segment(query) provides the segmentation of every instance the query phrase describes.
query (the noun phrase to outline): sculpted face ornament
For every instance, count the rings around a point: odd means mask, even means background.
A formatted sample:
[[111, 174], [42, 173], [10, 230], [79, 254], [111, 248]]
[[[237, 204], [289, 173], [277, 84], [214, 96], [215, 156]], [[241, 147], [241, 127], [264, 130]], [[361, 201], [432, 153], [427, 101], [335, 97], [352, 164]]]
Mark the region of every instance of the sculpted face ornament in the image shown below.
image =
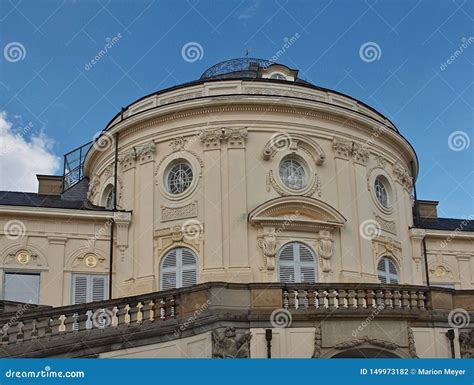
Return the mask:
[[25, 265], [29, 263], [30, 261], [30, 255], [25, 251], [21, 251], [17, 254], [17, 258], [16, 256], [18, 263]]
[[84, 264], [88, 267], [93, 268], [91, 267], [96, 267], [98, 261], [97, 257], [93, 254], [88, 254], [84, 256]]

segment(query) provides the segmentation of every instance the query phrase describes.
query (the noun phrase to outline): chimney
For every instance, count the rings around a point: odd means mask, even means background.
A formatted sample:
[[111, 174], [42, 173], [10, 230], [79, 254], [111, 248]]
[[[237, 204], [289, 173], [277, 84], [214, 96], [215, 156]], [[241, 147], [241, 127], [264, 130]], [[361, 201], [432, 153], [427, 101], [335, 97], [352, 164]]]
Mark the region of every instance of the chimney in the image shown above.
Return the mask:
[[63, 176], [48, 175], [44, 175], [36, 174], [39, 183], [38, 188], [38, 194], [47, 195], [61, 195], [63, 186]]
[[438, 218], [437, 209], [438, 201], [420, 200], [418, 200], [418, 205], [421, 219], [422, 218]]

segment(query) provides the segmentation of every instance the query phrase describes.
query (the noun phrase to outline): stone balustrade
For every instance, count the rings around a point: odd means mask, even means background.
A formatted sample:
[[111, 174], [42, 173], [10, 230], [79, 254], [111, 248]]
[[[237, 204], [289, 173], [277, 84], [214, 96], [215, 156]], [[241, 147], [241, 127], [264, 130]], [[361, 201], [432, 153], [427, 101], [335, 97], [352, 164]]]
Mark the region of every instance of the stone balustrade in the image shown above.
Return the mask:
[[176, 317], [179, 307], [179, 291], [165, 291], [125, 298], [121, 298], [84, 304], [37, 310], [34, 308], [28, 311], [28, 304], [24, 305], [19, 316], [19, 311], [4, 314], [0, 317], [1, 333], [0, 341], [2, 345], [6, 345], [46, 337], [64, 336], [70, 333], [77, 333], [85, 330], [113, 328], [136, 325], [146, 322], [157, 322]]
[[312, 322], [341, 317], [365, 319], [370, 314], [382, 319], [405, 319], [422, 326], [436, 322], [440, 325], [448, 326], [448, 315], [452, 309], [462, 308], [474, 315], [474, 291], [439, 288], [429, 288], [422, 286], [345, 283], [290, 284], [272, 283], [245, 283], [208, 282], [190, 287], [84, 304], [53, 308], [45, 306], [17, 305], [17, 312], [11, 302], [0, 315], [0, 357], [91, 357], [114, 348], [146, 345], [155, 342], [169, 341], [220, 327], [225, 323], [244, 328], [272, 328], [271, 317], [274, 310], [284, 308], [293, 314], [292, 327], [303, 327]]
[[396, 312], [418, 312], [427, 310], [430, 306], [428, 300], [428, 289], [423, 287], [394, 285], [342, 284], [315, 284], [309, 285], [301, 284], [287, 285], [283, 290], [283, 308], [291, 310], [298, 310], [315, 312], [336, 311], [344, 312], [348, 313], [352, 311], [372, 311], [376, 309], [390, 309]]

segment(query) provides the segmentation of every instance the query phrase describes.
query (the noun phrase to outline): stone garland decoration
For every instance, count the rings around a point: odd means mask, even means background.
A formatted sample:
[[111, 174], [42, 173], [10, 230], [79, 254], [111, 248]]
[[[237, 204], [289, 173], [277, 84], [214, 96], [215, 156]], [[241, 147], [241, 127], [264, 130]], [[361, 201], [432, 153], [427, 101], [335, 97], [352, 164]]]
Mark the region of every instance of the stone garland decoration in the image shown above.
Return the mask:
[[460, 348], [461, 358], [474, 358], [474, 329], [469, 330], [471, 331], [460, 332], [459, 334], [459, 338]]
[[419, 358], [417, 354], [416, 349], [414, 337], [412, 329], [408, 325], [407, 329], [408, 333], [408, 350], [411, 358]]
[[321, 327], [321, 323], [319, 323], [316, 327], [314, 341], [314, 351], [312, 357], [313, 358], [319, 358], [321, 355], [322, 344]]

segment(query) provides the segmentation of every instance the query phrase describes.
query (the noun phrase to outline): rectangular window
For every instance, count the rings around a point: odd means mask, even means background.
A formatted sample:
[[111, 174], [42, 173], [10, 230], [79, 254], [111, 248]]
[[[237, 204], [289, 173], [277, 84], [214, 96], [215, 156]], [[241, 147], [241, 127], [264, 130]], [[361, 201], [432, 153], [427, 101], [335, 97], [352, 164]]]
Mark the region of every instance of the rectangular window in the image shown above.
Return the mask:
[[40, 273], [27, 273], [5, 272], [4, 277], [4, 300], [28, 303], [35, 304], [39, 304], [40, 282]]
[[108, 298], [108, 275], [96, 275], [76, 274], [72, 274], [72, 304], [78, 304], [96, 301], [101, 301]]

